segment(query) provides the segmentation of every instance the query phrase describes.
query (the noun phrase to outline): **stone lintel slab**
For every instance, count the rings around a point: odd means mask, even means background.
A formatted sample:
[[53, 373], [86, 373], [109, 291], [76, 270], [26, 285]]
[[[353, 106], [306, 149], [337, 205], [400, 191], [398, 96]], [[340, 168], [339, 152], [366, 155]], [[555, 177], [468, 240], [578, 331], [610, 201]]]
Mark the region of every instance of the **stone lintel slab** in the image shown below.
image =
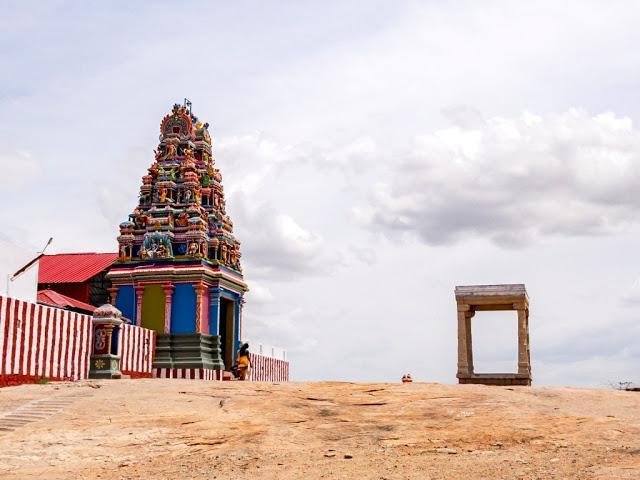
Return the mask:
[[504, 285], [481, 285], [459, 286], [455, 286], [455, 297], [458, 304], [463, 304], [475, 306], [493, 305], [498, 309], [513, 309], [513, 304], [524, 304], [525, 308], [528, 304], [528, 296], [524, 284], [506, 284]]
[[497, 285], [480, 285], [458, 286], [455, 287], [455, 293], [456, 297], [461, 296], [517, 296], [521, 297], [527, 295], [525, 285], [523, 284], [501, 284]]

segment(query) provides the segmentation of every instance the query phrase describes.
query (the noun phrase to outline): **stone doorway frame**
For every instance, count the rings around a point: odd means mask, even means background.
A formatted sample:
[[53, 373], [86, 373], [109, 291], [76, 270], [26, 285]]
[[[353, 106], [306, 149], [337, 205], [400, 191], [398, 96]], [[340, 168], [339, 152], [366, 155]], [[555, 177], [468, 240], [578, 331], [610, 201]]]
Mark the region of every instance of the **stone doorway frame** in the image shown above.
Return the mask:
[[[455, 295], [457, 306], [458, 328], [458, 368], [456, 376], [460, 384], [511, 385], [523, 385], [530, 386], [532, 382], [529, 340], [529, 300], [524, 284], [506, 284], [502, 285], [483, 285], [455, 286]], [[473, 363], [471, 319], [477, 311], [500, 311], [503, 310], [516, 310], [518, 320], [518, 373], [475, 373]]]

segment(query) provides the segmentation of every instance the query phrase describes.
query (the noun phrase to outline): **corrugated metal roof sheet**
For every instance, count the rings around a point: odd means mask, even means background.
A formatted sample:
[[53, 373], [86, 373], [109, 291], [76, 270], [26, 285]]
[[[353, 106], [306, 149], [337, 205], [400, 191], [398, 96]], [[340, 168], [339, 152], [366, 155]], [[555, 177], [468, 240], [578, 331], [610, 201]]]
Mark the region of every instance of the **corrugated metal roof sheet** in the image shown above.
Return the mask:
[[44, 255], [39, 262], [39, 266], [38, 283], [80, 283], [85, 281], [109, 267], [117, 260], [118, 253], [70, 253], [66, 254]]
[[47, 289], [45, 290], [41, 290], [37, 292], [37, 299], [38, 303], [65, 308], [69, 307], [82, 310], [88, 313], [92, 313], [96, 307], [72, 298], [61, 294], [52, 290]]

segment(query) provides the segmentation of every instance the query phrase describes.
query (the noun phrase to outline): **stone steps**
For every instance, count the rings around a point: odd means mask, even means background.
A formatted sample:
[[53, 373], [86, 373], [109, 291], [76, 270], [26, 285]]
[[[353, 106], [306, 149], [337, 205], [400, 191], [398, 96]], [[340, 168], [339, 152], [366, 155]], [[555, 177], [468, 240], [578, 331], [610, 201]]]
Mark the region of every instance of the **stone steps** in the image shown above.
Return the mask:
[[25, 404], [20, 406], [11, 412], [9, 412], [0, 417], [0, 432], [10, 432], [22, 426], [35, 422], [50, 418], [72, 404], [77, 400], [81, 398], [86, 398], [93, 395], [83, 393], [60, 397], [37, 400], [33, 400]]

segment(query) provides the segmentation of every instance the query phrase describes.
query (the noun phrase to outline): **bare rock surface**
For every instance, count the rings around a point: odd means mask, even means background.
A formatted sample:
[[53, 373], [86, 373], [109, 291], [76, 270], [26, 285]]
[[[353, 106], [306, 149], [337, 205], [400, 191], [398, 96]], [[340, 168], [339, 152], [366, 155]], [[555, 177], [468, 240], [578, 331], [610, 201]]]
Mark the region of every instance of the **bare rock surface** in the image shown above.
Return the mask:
[[[0, 389], [0, 420], [20, 408], [18, 417], [29, 422], [8, 422], [12, 427], [0, 432], [0, 477], [4, 479], [225, 479], [230, 478], [281, 479], [321, 478], [334, 479], [640, 479], [640, 393], [601, 389], [505, 387], [417, 383], [401, 385], [327, 382], [274, 384], [241, 382], [212, 382], [185, 380], [122, 380], [21, 386]], [[42, 399], [60, 398], [59, 409], [47, 416], [30, 414], [28, 406]]]

